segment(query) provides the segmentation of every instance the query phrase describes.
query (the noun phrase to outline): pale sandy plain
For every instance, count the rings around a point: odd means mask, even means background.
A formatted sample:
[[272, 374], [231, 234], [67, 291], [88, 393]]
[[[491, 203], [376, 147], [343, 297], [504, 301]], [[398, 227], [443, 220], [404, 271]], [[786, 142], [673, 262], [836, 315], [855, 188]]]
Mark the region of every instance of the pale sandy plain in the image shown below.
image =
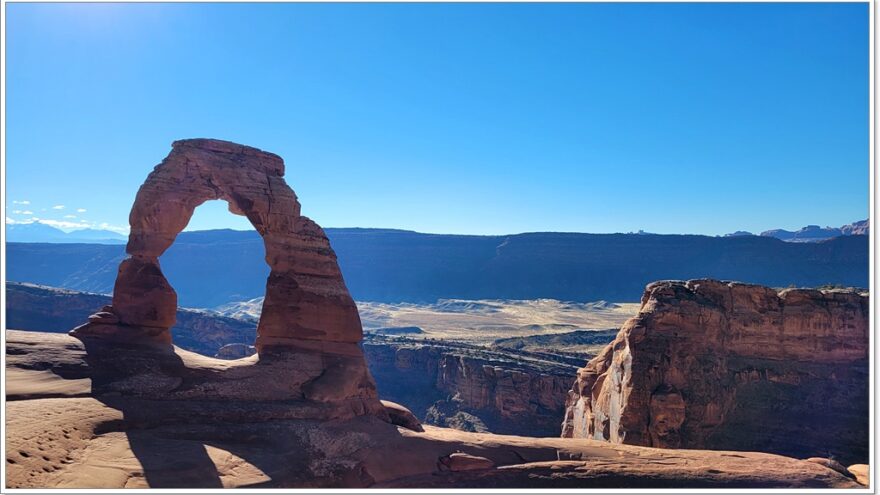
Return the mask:
[[[582, 303], [561, 301], [552, 299], [518, 300], [478, 300], [442, 299], [433, 304], [401, 303], [357, 302], [364, 329], [368, 331], [383, 327], [418, 327], [425, 333], [407, 336], [476, 343], [484, 343], [501, 338], [556, 334], [580, 330], [604, 330], [618, 328], [627, 320], [638, 313], [640, 303], [611, 303], [603, 301]], [[251, 300], [227, 305], [216, 309], [224, 315], [242, 318], [258, 319], [263, 298], [256, 298]]]

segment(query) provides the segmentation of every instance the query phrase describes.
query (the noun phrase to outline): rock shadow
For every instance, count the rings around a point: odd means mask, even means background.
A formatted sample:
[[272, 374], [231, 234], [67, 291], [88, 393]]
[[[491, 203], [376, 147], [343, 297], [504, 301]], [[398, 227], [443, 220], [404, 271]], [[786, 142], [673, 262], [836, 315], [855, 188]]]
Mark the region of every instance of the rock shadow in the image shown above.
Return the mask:
[[[150, 376], [140, 380], [136, 374], [146, 371], [162, 371], [165, 376], [181, 376], [186, 366], [171, 346], [134, 346], [114, 343], [110, 344], [96, 339], [82, 338], [86, 352], [86, 357], [91, 373], [93, 397], [107, 406], [120, 411], [124, 417], [119, 421], [108, 423], [94, 433], [99, 434], [121, 431], [125, 434], [132, 452], [141, 465], [146, 484], [152, 488], [223, 488], [220, 475], [204, 444], [181, 435], [165, 435], [163, 418], [176, 415], [173, 410], [178, 404], [173, 401], [147, 401], [130, 396], [137, 389], [147, 392], [167, 384]], [[118, 359], [130, 353], [125, 351], [130, 351], [148, 358], [135, 361]]]

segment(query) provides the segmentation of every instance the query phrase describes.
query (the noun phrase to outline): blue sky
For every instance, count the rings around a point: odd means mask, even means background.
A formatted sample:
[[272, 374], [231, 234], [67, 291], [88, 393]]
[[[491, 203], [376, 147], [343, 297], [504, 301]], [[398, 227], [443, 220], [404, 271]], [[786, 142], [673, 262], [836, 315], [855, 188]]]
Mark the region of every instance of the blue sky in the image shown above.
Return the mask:
[[[869, 191], [868, 4], [11, 4], [6, 5], [7, 45], [7, 223], [36, 218], [69, 228], [88, 225], [124, 228], [135, 191], [176, 139], [195, 137], [227, 139], [281, 154], [287, 164], [287, 180], [301, 199], [304, 213], [326, 227], [390, 227], [442, 233], [496, 234], [536, 231], [710, 233], [800, 227], [809, 223], [837, 226], [867, 217]], [[188, 229], [250, 227], [214, 201], [199, 208]]]

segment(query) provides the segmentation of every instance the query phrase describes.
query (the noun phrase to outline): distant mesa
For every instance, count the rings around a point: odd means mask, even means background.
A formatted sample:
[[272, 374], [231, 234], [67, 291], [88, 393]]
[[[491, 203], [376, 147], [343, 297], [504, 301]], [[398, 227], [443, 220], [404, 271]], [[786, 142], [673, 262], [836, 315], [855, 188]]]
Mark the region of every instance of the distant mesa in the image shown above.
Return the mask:
[[739, 237], [750, 236], [754, 236], [754, 234], [750, 232], [746, 231], [737, 231], [729, 234], [725, 234], [725, 237]]
[[844, 235], [869, 235], [869, 221], [867, 218], [866, 220], [858, 221], [841, 227], [841, 233]]
[[867, 219], [849, 224], [839, 227], [821, 227], [817, 225], [809, 225], [796, 231], [790, 231], [782, 229], [775, 229], [762, 232], [759, 236], [772, 237], [788, 242], [817, 242], [843, 236], [862, 235], [868, 235], [869, 231], [869, 222]]
[[[436, 303], [439, 299], [481, 301], [554, 299], [560, 301], [591, 301], [638, 302], [645, 286], [655, 280], [691, 278], [696, 274], [711, 278], [733, 279], [770, 286], [816, 286], [829, 283], [864, 287], [868, 285], [869, 243], [866, 235], [841, 236], [821, 242], [795, 243], [759, 236], [723, 237], [689, 235], [646, 235], [541, 233], [500, 236], [440, 235], [360, 229], [325, 229], [350, 292], [356, 300], [387, 303]], [[162, 272], [173, 285], [182, 306], [208, 308], [263, 297], [270, 269], [265, 262], [265, 243], [257, 231], [224, 231], [182, 232], [161, 258]], [[120, 261], [127, 255], [120, 245], [7, 243], [7, 279], [92, 292], [112, 293]]]

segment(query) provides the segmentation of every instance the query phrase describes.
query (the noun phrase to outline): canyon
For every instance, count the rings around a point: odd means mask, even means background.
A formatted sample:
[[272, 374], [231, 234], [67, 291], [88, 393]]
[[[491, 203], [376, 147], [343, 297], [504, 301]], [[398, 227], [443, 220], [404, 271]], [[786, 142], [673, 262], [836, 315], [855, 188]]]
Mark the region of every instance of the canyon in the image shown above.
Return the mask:
[[368, 337], [364, 342], [364, 350], [370, 369], [384, 397], [405, 405], [425, 423], [468, 431], [535, 436], [558, 436], [568, 390], [577, 367], [571, 360], [566, 364], [557, 356], [550, 357], [520, 352], [493, 350], [480, 346], [450, 342], [382, 337]]

